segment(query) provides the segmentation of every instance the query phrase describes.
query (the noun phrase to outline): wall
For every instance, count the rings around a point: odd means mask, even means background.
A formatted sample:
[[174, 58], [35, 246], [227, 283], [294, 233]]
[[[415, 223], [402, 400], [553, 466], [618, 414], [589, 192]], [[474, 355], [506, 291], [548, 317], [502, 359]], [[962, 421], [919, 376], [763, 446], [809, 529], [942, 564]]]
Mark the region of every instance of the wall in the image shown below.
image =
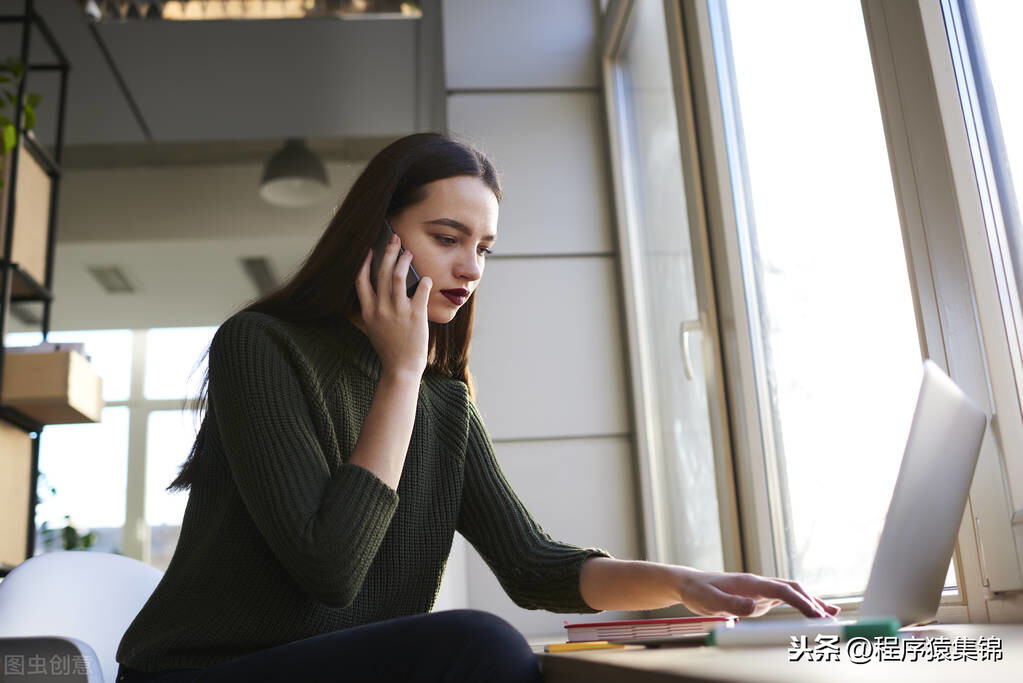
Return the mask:
[[[495, 252], [480, 286], [470, 368], [478, 383], [478, 403], [505, 473], [527, 507], [551, 536], [577, 545], [602, 547], [618, 558], [639, 558], [639, 540], [623, 325], [598, 61], [599, 4], [591, 0], [501, 2], [497, 0], [445, 0], [442, 5], [448, 130], [481, 147], [493, 158], [503, 177], [505, 197], [501, 210]], [[500, 614], [527, 635], [563, 634], [563, 621], [604, 620], [628, 615], [609, 613], [579, 617], [520, 609], [511, 602], [479, 555], [470, 547], [466, 549], [467, 605]], [[453, 554], [450, 571], [460, 572]]]

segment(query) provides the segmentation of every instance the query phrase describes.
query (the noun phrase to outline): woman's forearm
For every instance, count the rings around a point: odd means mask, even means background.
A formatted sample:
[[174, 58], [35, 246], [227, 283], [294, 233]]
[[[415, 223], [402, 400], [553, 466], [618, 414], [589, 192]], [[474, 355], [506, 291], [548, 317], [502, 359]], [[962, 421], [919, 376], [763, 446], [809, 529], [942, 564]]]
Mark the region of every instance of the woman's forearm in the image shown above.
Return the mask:
[[584, 561], [580, 577], [580, 589], [583, 599], [591, 608], [599, 610], [643, 610], [661, 608], [680, 603], [681, 597], [678, 587], [680, 580], [678, 573], [685, 568], [642, 561], [629, 561], [598, 557]]
[[410, 373], [385, 373], [379, 380], [370, 408], [365, 418], [349, 463], [362, 467], [375, 475], [391, 488], [396, 490], [399, 483], [415, 419], [420, 382], [420, 378]]
[[763, 577], [753, 574], [704, 571], [688, 567], [637, 561], [624, 561], [598, 557], [585, 560], [580, 575], [580, 593], [590, 607], [600, 610], [643, 610], [659, 608], [681, 603], [695, 614], [710, 615], [760, 616], [782, 602], [790, 604], [807, 617], [832, 617], [840, 612], [839, 608], [814, 597], [795, 581]]

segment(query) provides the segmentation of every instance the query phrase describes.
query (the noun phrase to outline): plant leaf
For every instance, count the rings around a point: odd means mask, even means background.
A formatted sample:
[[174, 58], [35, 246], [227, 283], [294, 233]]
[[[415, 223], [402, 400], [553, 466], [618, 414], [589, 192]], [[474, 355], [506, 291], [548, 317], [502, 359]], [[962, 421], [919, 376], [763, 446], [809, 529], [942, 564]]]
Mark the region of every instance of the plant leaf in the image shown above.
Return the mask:
[[41, 99], [41, 95], [37, 93], [28, 93], [26, 97], [26, 106], [28, 107], [35, 108], [39, 103]]
[[16, 141], [15, 129], [12, 123], [3, 124], [2, 135], [2, 139], [3, 151], [5, 155], [14, 149]]
[[24, 110], [24, 130], [27, 131], [33, 129], [35, 125], [36, 121], [36, 117], [34, 109], [26, 107]]

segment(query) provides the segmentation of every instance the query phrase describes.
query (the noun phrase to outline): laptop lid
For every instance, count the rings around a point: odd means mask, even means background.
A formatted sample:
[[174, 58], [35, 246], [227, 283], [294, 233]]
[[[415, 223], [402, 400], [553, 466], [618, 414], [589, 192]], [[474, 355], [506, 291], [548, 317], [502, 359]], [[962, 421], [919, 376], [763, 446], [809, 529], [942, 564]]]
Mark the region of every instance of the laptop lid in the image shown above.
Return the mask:
[[896, 616], [903, 625], [927, 621], [936, 613], [986, 427], [986, 416], [934, 362], [925, 359], [923, 379], [906, 447], [860, 611], [860, 618]]

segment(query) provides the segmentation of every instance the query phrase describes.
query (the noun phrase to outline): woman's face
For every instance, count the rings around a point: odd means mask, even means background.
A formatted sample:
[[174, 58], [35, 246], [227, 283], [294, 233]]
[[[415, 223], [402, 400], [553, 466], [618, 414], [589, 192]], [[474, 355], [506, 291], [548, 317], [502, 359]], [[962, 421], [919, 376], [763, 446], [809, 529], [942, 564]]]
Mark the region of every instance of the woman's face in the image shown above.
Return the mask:
[[428, 320], [437, 323], [449, 323], [478, 285], [484, 270], [486, 257], [496, 238], [498, 215], [498, 202], [493, 192], [480, 177], [456, 176], [426, 184], [426, 199], [407, 208], [389, 221], [402, 242], [400, 246], [412, 252], [412, 265], [420, 277], [429, 276], [433, 282], [428, 303]]

